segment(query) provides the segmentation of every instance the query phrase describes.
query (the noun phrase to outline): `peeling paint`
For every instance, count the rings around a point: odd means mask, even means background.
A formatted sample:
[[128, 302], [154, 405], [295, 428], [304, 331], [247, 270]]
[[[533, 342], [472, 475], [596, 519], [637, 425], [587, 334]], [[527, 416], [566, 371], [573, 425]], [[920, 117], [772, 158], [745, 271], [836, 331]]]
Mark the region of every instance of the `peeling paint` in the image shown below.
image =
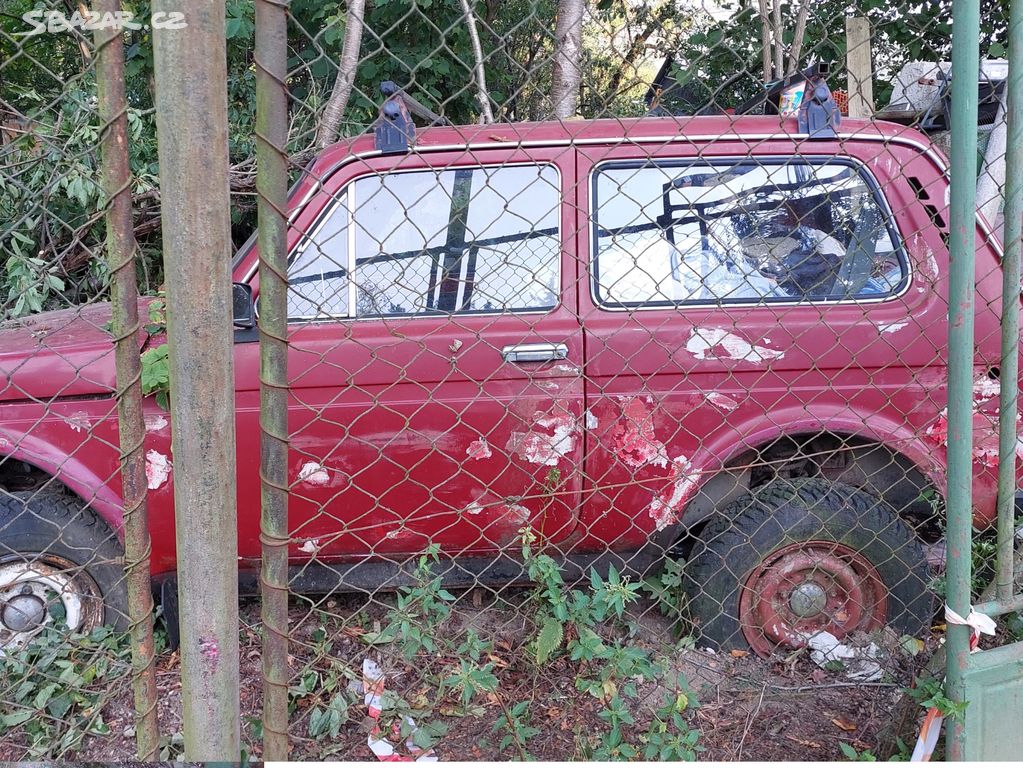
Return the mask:
[[989, 399], [1000, 395], [1000, 381], [985, 376], [980, 376], [973, 382], [973, 394], [975, 402], [983, 402]]
[[600, 425], [597, 418], [589, 408], [585, 412], [585, 427], [590, 430], [595, 429]]
[[721, 409], [728, 412], [735, 410], [739, 405], [738, 401], [731, 397], [721, 392], [711, 392], [706, 395], [707, 401]]
[[466, 449], [466, 454], [469, 458], [479, 460], [492, 457], [492, 451], [486, 439], [481, 437], [471, 443]]
[[320, 486], [325, 485], [329, 482], [329, 474], [324, 466], [316, 462], [307, 462], [302, 467], [298, 476], [298, 480], [306, 482], [312, 485]]
[[309, 539], [302, 544], [298, 549], [303, 552], [311, 554], [314, 554], [318, 552], [320, 548], [320, 543], [319, 539]]
[[449, 347], [449, 348], [452, 353], [456, 353], [460, 350], [464, 343], [461, 340], [455, 339]]
[[575, 448], [575, 436], [578, 430], [575, 420], [569, 415], [544, 417], [536, 420], [535, 425], [545, 430], [551, 430], [552, 434], [532, 429], [527, 432], [513, 432], [510, 436], [506, 447], [508, 451], [531, 463], [555, 467], [561, 459], [566, 458]]
[[167, 482], [172, 470], [172, 464], [169, 458], [155, 450], [149, 450], [146, 455], [146, 467], [147, 485], [150, 490], [155, 490], [160, 488]]
[[644, 399], [634, 397], [622, 405], [622, 421], [614, 426], [611, 436], [614, 454], [630, 467], [638, 468], [648, 465], [667, 467], [668, 457], [664, 444], [656, 438], [652, 410]]
[[553, 366], [552, 371], [563, 374], [573, 376], [579, 376], [581, 372], [580, 368], [570, 364], [560, 363]]
[[144, 416], [145, 428], [147, 432], [159, 432], [169, 426], [169, 421], [161, 414], [155, 413], [153, 414], [147, 414]]
[[[752, 344], [741, 337], [726, 330], [718, 328], [694, 328], [686, 344], [686, 349], [699, 360], [724, 357], [741, 362], [760, 363], [784, 357], [783, 351]], [[723, 355], [715, 351], [719, 347], [723, 350]]]
[[672, 459], [671, 468], [668, 478], [670, 485], [654, 497], [648, 511], [649, 516], [654, 520], [656, 529], [660, 531], [677, 521], [677, 515], [683, 505], [696, 489], [699, 481], [699, 473], [695, 470], [687, 457], [681, 455]]
[[88, 413], [84, 411], [78, 411], [65, 418], [65, 423], [75, 432], [80, 433], [89, 431], [91, 424]]
[[517, 523], [524, 523], [528, 521], [531, 513], [528, 507], [518, 504], [512, 504], [505, 504], [506, 515], [512, 517]]
[[879, 324], [878, 329], [879, 333], [884, 334], [892, 334], [908, 326], [909, 322], [897, 322], [893, 323]]
[[465, 510], [467, 514], [473, 515], [477, 515], [481, 514], [483, 510], [483, 506], [477, 501], [472, 501], [469, 505]]

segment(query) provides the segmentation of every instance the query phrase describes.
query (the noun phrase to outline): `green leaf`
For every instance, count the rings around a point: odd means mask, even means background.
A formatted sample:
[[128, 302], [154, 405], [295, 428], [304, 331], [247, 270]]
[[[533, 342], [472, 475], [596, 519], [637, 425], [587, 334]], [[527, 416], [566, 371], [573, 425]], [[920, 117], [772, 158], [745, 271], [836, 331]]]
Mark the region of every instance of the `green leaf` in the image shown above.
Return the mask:
[[548, 617], [543, 626], [536, 640], [536, 658], [538, 664], [545, 664], [553, 653], [560, 648], [563, 641], [564, 632], [562, 623], [553, 617]]
[[988, 53], [988, 57], [998, 59], [1005, 58], [1006, 52], [1005, 46], [998, 42], [994, 42], [989, 46]]
[[24, 723], [33, 717], [35, 714], [34, 710], [27, 709], [18, 712], [6, 715], [0, 716], [0, 725], [6, 728], [10, 728]]

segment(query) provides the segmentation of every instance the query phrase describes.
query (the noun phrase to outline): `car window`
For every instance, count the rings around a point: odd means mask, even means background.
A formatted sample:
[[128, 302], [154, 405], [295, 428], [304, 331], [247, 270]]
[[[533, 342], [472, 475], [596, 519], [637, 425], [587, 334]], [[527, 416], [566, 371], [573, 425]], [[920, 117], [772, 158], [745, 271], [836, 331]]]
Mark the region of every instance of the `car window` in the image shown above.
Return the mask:
[[556, 305], [560, 288], [560, 196], [558, 172], [553, 166], [516, 165], [402, 172], [365, 176], [349, 184], [294, 258], [289, 268], [289, 315], [292, 319], [546, 310]]
[[593, 181], [595, 205], [593, 271], [594, 293], [599, 303], [620, 306], [692, 304], [724, 304], [732, 302], [817, 301], [877, 298], [897, 293], [906, 281], [906, 263], [888, 214], [871, 182], [849, 163], [794, 161], [725, 162], [712, 164], [612, 165], [596, 170]]

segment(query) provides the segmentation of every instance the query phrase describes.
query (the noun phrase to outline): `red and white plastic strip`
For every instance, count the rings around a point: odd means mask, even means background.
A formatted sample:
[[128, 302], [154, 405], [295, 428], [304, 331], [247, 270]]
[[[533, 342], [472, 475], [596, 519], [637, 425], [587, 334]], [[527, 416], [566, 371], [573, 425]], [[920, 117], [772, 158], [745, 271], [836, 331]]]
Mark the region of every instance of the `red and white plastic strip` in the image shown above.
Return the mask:
[[[393, 744], [384, 737], [379, 721], [382, 713], [385, 681], [384, 673], [378, 664], [368, 658], [363, 661], [363, 681], [364, 701], [367, 708], [369, 718], [374, 721], [367, 740], [369, 748], [379, 760], [389, 762], [437, 762], [438, 758], [432, 749], [422, 750], [414, 744], [413, 737], [417, 730], [416, 722], [406, 715], [403, 719], [405, 724], [411, 729], [404, 745], [410, 754], [405, 755], [398, 753]], [[392, 737], [400, 741], [400, 725], [397, 721], [392, 724]]]
[[[911, 762], [929, 762], [939, 739], [943, 717], [937, 708], [932, 707], [927, 712], [911, 758]], [[945, 604], [945, 623], [971, 627], [970, 644], [970, 653], [977, 652], [981, 634], [995, 635], [997, 623], [991, 618], [983, 614], [978, 613], [971, 607], [968, 616], [964, 618]]]

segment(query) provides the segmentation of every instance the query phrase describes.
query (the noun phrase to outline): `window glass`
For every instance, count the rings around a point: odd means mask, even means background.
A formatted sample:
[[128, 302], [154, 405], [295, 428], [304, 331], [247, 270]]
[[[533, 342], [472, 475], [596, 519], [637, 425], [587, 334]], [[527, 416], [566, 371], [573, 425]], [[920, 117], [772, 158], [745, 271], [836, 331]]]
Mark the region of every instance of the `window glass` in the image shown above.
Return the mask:
[[[560, 199], [557, 170], [550, 166], [505, 166], [404, 172], [362, 177], [349, 186], [347, 194], [294, 260], [288, 272], [294, 296], [289, 308], [291, 318], [544, 310], [556, 305], [559, 289], [560, 245], [559, 223]], [[354, 296], [353, 312], [348, 309], [349, 293]], [[354, 260], [348, 253], [349, 242], [354, 243]]]
[[626, 306], [679, 304], [875, 298], [896, 293], [906, 278], [905, 262], [891, 234], [885, 212], [867, 181], [850, 164], [795, 161], [707, 165], [621, 166], [602, 169], [595, 174], [595, 292], [600, 303]]
[[288, 314], [290, 318], [343, 317], [348, 316], [348, 240], [349, 208], [347, 191], [343, 191], [320, 226], [314, 227], [313, 234], [304, 244], [289, 266]]

